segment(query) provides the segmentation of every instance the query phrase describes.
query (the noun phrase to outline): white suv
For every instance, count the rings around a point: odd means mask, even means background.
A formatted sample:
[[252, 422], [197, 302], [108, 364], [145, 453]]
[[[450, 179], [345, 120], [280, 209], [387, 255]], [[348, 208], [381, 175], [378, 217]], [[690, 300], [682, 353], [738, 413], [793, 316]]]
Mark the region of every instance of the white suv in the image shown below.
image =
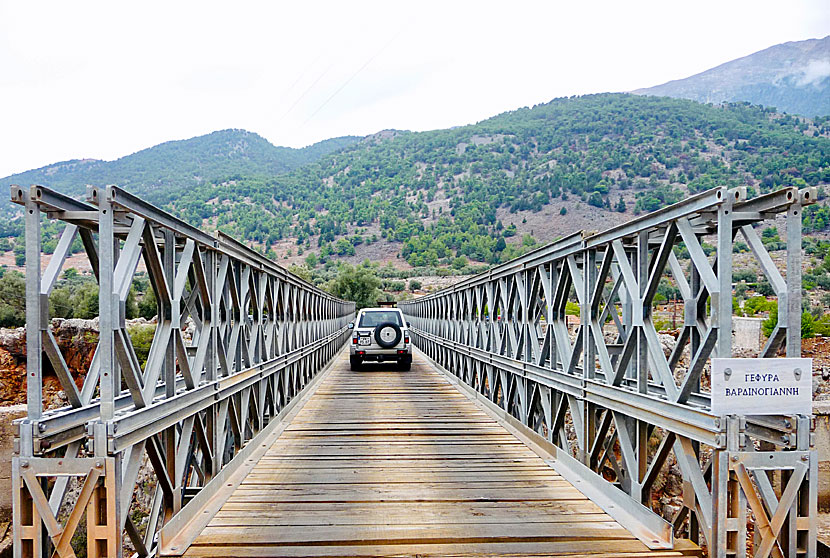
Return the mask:
[[366, 308], [359, 311], [355, 322], [350, 323], [349, 327], [353, 330], [350, 348], [350, 362], [352, 370], [358, 370], [363, 361], [396, 361], [402, 370], [410, 370], [412, 360], [412, 347], [408, 330], [409, 324], [405, 322], [402, 312], [395, 308]]

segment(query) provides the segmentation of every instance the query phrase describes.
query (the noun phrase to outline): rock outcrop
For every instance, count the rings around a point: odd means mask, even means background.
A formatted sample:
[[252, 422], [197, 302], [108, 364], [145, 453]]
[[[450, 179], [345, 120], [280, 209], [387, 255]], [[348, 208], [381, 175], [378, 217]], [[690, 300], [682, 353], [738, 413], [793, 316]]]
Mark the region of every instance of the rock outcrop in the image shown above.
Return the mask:
[[[79, 389], [91, 362], [98, 342], [99, 326], [97, 318], [91, 320], [55, 318], [51, 323], [51, 328], [66, 363]], [[26, 328], [0, 329], [0, 405], [10, 405], [26, 403]], [[44, 358], [44, 401], [47, 408], [58, 408], [67, 405], [66, 395], [46, 358]]]

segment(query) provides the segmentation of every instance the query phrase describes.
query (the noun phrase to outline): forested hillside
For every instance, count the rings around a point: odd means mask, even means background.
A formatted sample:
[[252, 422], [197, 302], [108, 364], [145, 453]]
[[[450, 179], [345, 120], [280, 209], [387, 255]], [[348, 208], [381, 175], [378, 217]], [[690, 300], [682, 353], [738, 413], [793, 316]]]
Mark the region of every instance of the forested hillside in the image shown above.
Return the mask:
[[156, 203], [167, 203], [175, 192], [183, 192], [195, 185], [232, 176], [272, 176], [290, 171], [352, 143], [359, 138], [353, 137], [334, 138], [300, 149], [274, 146], [259, 135], [243, 130], [228, 129], [185, 140], [167, 142], [112, 161], [88, 159], [62, 162], [0, 179], [0, 184], [6, 192], [10, 184], [41, 184], [74, 196], [84, 195], [87, 184], [99, 186], [115, 184]]
[[[203, 180], [186, 188], [167, 187], [162, 197], [170, 211], [206, 229], [221, 229], [247, 240], [287, 264], [305, 262], [312, 268], [337, 260], [391, 262], [400, 269], [421, 268], [428, 274], [442, 267], [461, 271], [506, 260], [535, 245], [580, 228], [599, 229], [682, 199], [686, 195], [719, 185], [747, 187], [752, 195], [786, 185], [823, 186], [830, 182], [830, 118], [804, 119], [745, 104], [714, 107], [685, 100], [618, 94], [604, 94], [553, 100], [546, 104], [505, 113], [473, 125], [421, 133], [385, 131], [355, 142], [336, 140], [341, 148], [284, 174], [260, 172], [247, 174], [231, 155], [211, 166], [216, 180]], [[827, 228], [830, 214], [823, 206], [811, 208], [805, 217], [808, 231]], [[152, 194], [151, 186], [140, 179], [143, 167], [135, 162], [135, 173], [119, 184], [142, 195]], [[245, 161], [259, 160], [255, 147], [266, 141], [253, 134], [245, 134]], [[173, 158], [189, 165], [202, 164], [203, 159], [185, 152]], [[227, 146], [223, 139], [241, 132], [219, 132], [205, 137]], [[19, 235], [19, 228], [12, 222], [4, 234]], [[181, 149], [185, 144], [174, 142], [165, 149]], [[10, 249], [12, 242], [0, 240], [0, 248]], [[47, 233], [45, 247], [55, 242]]]
[[[549, 241], [571, 229], [585, 227], [586, 216], [612, 215], [615, 222], [675, 202], [687, 194], [720, 185], [747, 186], [752, 195], [786, 185], [822, 185], [830, 182], [830, 119], [807, 120], [744, 104], [714, 107], [683, 100], [616, 94], [604, 94], [557, 100], [531, 108], [505, 113], [474, 125], [424, 133], [388, 132], [371, 137], [290, 173], [266, 179], [239, 179], [202, 185], [173, 200], [172, 208], [192, 222], [212, 225], [270, 248], [285, 239], [325, 259], [332, 255], [360, 257], [366, 243], [382, 242], [412, 266], [454, 265], [461, 268], [468, 262], [495, 263], [508, 259], [534, 240], [521, 237], [532, 230], [537, 241]], [[546, 218], [534, 220], [533, 213], [542, 213]], [[608, 227], [607, 217], [596, 225]]]

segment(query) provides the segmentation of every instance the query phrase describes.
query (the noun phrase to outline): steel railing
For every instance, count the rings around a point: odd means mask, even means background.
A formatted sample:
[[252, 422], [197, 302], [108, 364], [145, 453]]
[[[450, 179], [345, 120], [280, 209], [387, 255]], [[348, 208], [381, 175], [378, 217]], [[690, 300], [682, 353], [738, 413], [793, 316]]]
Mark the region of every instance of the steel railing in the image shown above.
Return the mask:
[[[681, 202], [598, 233], [576, 233], [439, 292], [398, 304], [411, 322], [414, 342], [469, 390], [548, 447], [556, 456], [555, 467], [651, 547], [671, 547], [676, 534], [707, 545], [711, 556], [746, 556], [747, 539], [753, 539], [755, 555], [816, 556], [817, 458], [811, 447], [811, 416], [716, 416], [711, 412], [707, 373], [711, 357], [732, 357], [733, 246], [741, 235], [778, 297], [778, 320], [760, 356], [774, 357], [782, 350], [791, 357], [801, 356], [801, 207], [815, 201], [815, 189], [788, 188], [746, 201], [745, 189], [718, 188], [689, 197]], [[682, 322], [674, 349], [666, 356], [654, 324], [653, 303], [661, 278], [670, 278], [682, 297]], [[669, 521], [652, 511], [651, 498], [658, 477], [679, 472], [682, 477], [682, 507]], [[785, 276], [777, 267], [754, 227], [777, 220], [786, 226]], [[569, 328], [567, 302], [580, 309]], [[689, 262], [679, 260], [674, 248], [683, 243]], [[754, 515], [754, 534], [747, 532], [747, 511]], [[702, 238], [714, 241], [714, 252], [708, 256]]]
[[[26, 247], [27, 417], [17, 423], [16, 454], [13, 460], [14, 556], [73, 556], [70, 543], [85, 515], [88, 556], [122, 556], [126, 537], [139, 556], [153, 555], [201, 510], [210, 497], [264, 437], [273, 431], [292, 403], [345, 342], [355, 303], [338, 300], [225, 235], [212, 236], [117, 188], [90, 189], [86, 204], [36, 185], [28, 189], [11, 186], [12, 201], [25, 207]], [[99, 285], [99, 341], [89, 369], [74, 373], [67, 365], [49, 326], [49, 296], [78, 236]], [[125, 302], [141, 261], [158, 302], [158, 321], [145, 366], [140, 366], [125, 321]], [[157, 481], [150, 509], [136, 511], [135, 495], [140, 466], [148, 459]], [[66, 222], [48, 266], [41, 271], [42, 218]], [[45, 410], [42, 394], [47, 367], [56, 375], [71, 405], [57, 410]], [[80, 487], [77, 497], [67, 498], [68, 487]], [[186, 322], [193, 333], [188, 338], [183, 334]], [[145, 513], [141, 526], [133, 519]]]

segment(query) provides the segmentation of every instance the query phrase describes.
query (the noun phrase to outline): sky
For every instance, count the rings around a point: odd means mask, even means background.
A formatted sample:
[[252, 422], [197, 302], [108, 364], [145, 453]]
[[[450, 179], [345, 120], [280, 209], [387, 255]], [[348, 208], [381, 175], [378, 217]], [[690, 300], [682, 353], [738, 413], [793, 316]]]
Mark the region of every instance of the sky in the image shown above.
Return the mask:
[[258, 133], [276, 145], [300, 147], [331, 137], [370, 134], [383, 129], [430, 130], [477, 122], [495, 114], [564, 96], [637, 89], [685, 77], [779, 43], [830, 35], [830, 3], [825, 0], [567, 1], [528, 2], [398, 1], [153, 2], [69, 2], [0, 0], [0, 177], [70, 159], [91, 158], [112, 160], [168, 140], [184, 139], [226, 128], [241, 128]]

